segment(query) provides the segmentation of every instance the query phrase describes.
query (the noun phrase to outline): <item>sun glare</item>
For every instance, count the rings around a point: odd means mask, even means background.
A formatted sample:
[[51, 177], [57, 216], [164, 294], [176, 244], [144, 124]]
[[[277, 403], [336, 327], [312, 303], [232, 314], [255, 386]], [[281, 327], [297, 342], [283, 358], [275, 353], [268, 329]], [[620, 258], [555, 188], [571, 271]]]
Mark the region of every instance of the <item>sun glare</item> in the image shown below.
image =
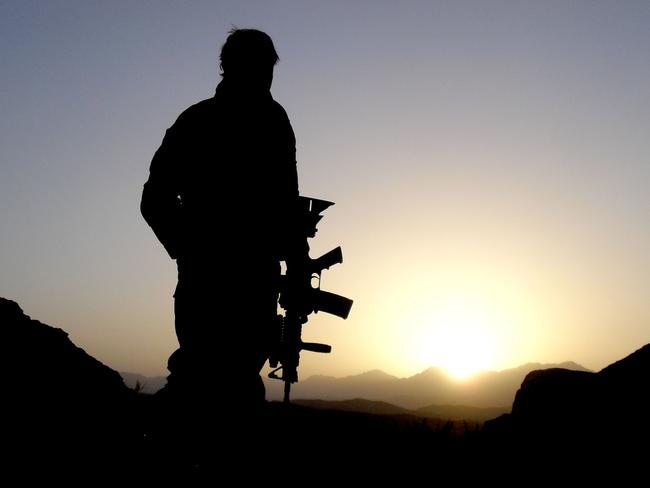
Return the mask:
[[441, 367], [451, 376], [459, 380], [467, 379], [479, 371], [490, 368], [494, 360], [495, 344], [491, 332], [491, 318], [475, 309], [453, 307], [439, 312], [430, 318], [430, 327], [428, 337], [421, 344], [422, 361], [429, 366]]

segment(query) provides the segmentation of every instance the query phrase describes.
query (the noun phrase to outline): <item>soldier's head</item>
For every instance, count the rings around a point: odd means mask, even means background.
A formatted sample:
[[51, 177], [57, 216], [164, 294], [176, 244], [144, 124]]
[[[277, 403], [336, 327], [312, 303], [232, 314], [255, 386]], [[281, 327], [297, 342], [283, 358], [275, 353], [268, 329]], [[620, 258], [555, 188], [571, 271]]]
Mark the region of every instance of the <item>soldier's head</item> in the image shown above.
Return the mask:
[[220, 58], [221, 76], [230, 81], [246, 88], [270, 90], [273, 77], [273, 69], [279, 58], [270, 37], [264, 32], [253, 29], [242, 29], [234, 28], [230, 32], [221, 50]]

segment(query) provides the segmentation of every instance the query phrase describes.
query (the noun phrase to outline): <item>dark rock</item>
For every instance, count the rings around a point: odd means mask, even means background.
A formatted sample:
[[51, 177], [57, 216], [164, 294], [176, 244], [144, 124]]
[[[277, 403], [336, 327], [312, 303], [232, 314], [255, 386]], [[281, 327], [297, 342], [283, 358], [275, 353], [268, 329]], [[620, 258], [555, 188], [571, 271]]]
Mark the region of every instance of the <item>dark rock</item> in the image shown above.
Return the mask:
[[15, 302], [0, 297], [0, 323], [6, 346], [3, 361], [7, 361], [14, 373], [12, 377], [17, 380], [14, 391], [32, 397], [37, 396], [44, 397], [55, 392], [59, 393], [49, 398], [49, 405], [70, 403], [70, 398], [83, 399], [83, 403], [108, 401], [124, 397], [132, 393], [125, 385], [120, 374], [106, 366], [72, 343], [65, 331], [44, 324], [25, 315]]
[[502, 416], [486, 423], [484, 431], [487, 437], [520, 452], [551, 452], [568, 456], [578, 452], [600, 457], [633, 459], [639, 443], [645, 443], [650, 433], [650, 421], [647, 413], [650, 408], [650, 344], [596, 373], [554, 369], [530, 372], [526, 377], [516, 395], [511, 414]]
[[[112, 465], [119, 466], [116, 453], [119, 445], [120, 456], [126, 455], [139, 431], [134, 424], [136, 416], [136, 393], [125, 386], [120, 375], [73, 344], [63, 330], [49, 326], [27, 316], [15, 302], [0, 297], [0, 330], [3, 336], [2, 369], [5, 379], [3, 386], [3, 406], [7, 420], [5, 440], [12, 446], [11, 454], [14, 466], [55, 466], [57, 471], [81, 473], [83, 467], [94, 470], [100, 466]], [[38, 470], [29, 469], [22, 472], [36, 474]]]
[[576, 415], [584, 414], [586, 405], [591, 406], [597, 401], [598, 389], [595, 373], [593, 373], [555, 368], [530, 372], [525, 378], [515, 397], [512, 410], [512, 416], [522, 419], [533, 419], [540, 424], [544, 424], [572, 418]]

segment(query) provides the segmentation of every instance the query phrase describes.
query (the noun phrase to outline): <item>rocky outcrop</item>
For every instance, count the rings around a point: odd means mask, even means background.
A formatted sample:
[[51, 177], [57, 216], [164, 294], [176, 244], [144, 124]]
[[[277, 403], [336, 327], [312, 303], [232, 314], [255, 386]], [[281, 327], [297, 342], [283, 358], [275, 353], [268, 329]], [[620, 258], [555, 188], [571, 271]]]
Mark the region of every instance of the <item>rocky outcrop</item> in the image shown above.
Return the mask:
[[622, 451], [641, 442], [645, 443], [650, 431], [650, 348], [648, 344], [627, 357], [595, 373], [553, 369], [532, 372], [527, 375], [516, 395], [511, 414], [505, 415], [487, 423], [484, 428], [486, 434], [498, 437], [503, 441], [515, 445], [547, 449], [551, 446], [555, 451], [564, 449], [575, 450], [580, 449], [584, 452], [610, 452], [614, 450]]
[[[338, 401], [359, 398], [386, 402], [408, 409], [416, 409], [434, 405], [468, 405], [485, 408], [511, 406], [517, 390], [528, 373], [535, 370], [551, 368], [559, 368], [582, 371], [588, 371], [577, 363], [568, 362], [559, 364], [528, 363], [515, 368], [498, 371], [483, 371], [464, 381], [460, 382], [452, 378], [441, 368], [429, 368], [415, 375], [405, 378], [398, 378], [377, 370], [357, 375], [340, 378], [324, 376], [313, 376], [297, 383], [292, 389], [292, 396], [297, 399], [314, 399]], [[266, 381], [267, 398], [282, 399], [282, 386], [280, 382]]]
[[125, 446], [134, 445], [132, 441], [137, 431], [134, 427], [136, 394], [126, 386], [118, 373], [89, 355], [70, 341], [66, 332], [42, 323], [27, 316], [15, 302], [0, 297], [0, 329], [3, 340], [1, 365], [5, 380], [3, 384], [3, 408], [7, 421], [3, 429], [4, 439], [12, 448], [10, 452], [14, 465], [50, 464], [63, 471], [68, 466], [78, 472], [80, 466], [91, 467], [106, 466], [117, 462], [114, 449], [118, 446], [123, 456]]
[[49, 408], [71, 403], [71, 397], [87, 406], [92, 403], [111, 402], [129, 395], [133, 393], [125, 385], [120, 374], [100, 362], [72, 343], [66, 332], [32, 319], [23, 312], [16, 302], [0, 298], [0, 325], [5, 344], [3, 358], [12, 374], [7, 376], [16, 383], [12, 385], [12, 392], [32, 398], [39, 397], [46, 399]]

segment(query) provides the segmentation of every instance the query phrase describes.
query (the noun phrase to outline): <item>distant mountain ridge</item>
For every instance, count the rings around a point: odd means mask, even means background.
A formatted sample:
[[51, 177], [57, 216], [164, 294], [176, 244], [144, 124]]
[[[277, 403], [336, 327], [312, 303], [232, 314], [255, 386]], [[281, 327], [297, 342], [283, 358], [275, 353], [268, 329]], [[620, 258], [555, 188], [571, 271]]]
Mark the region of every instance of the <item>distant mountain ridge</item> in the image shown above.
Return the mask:
[[[538, 370], [557, 368], [588, 372], [589, 370], [574, 362], [569, 361], [557, 364], [527, 363], [518, 367], [499, 371], [483, 371], [468, 380], [460, 382], [453, 379], [441, 368], [429, 368], [408, 378], [399, 378], [376, 369], [361, 374], [339, 378], [320, 375], [310, 377], [294, 385], [292, 389], [292, 399], [315, 399], [337, 401], [359, 398], [389, 403], [406, 409], [413, 410], [434, 405], [463, 405], [482, 408], [501, 407], [512, 405], [517, 390], [528, 373]], [[282, 395], [281, 382], [265, 379], [268, 399], [279, 400]]]
[[[591, 371], [574, 362], [569, 361], [558, 364], [527, 363], [515, 368], [506, 369], [501, 371], [483, 371], [467, 381], [455, 381], [443, 369], [431, 367], [410, 377], [400, 378], [378, 369], [369, 370], [363, 373], [339, 378], [325, 375], [314, 375], [292, 386], [292, 399], [336, 401], [350, 400], [362, 398], [376, 402], [384, 402], [408, 410], [416, 410], [433, 406], [463, 406], [479, 408], [494, 408], [498, 411], [512, 405], [517, 391], [526, 376], [531, 371], [558, 368], [586, 372]], [[132, 388], [139, 382], [143, 393], [154, 393], [165, 385], [167, 379], [162, 376], [152, 377], [126, 372], [120, 372], [126, 385]], [[268, 400], [280, 400], [282, 396], [282, 382], [264, 378]]]

